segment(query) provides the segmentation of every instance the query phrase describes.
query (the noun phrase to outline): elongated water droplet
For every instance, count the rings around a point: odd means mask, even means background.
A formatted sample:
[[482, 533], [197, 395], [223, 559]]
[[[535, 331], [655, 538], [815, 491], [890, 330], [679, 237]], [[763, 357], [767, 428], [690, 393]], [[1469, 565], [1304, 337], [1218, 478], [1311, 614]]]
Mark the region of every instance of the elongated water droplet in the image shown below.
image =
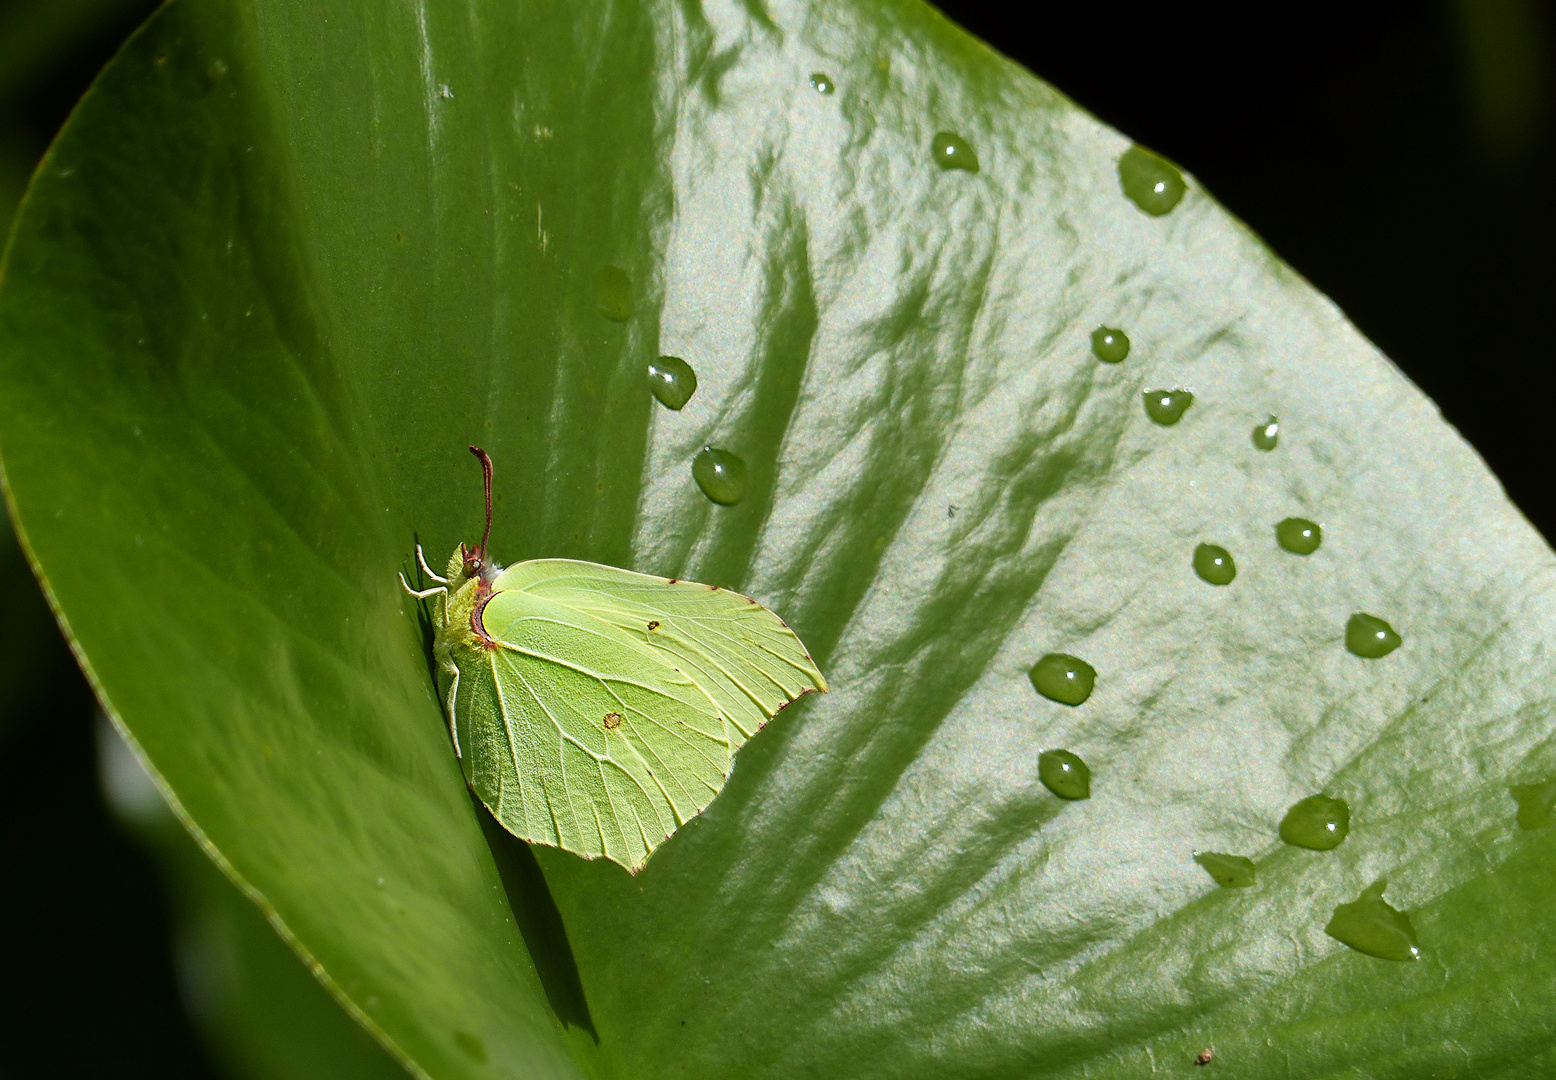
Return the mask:
[[743, 495], [746, 481], [746, 464], [742, 458], [728, 451], [706, 446], [695, 457], [692, 467], [693, 476], [699, 487], [709, 499], [721, 505], [732, 505], [740, 501]]
[[933, 158], [940, 167], [947, 170], [956, 169], [975, 173], [979, 171], [979, 164], [977, 156], [970, 144], [959, 135], [948, 131], [940, 131], [933, 135], [931, 149]]
[[631, 282], [627, 274], [618, 267], [606, 265], [596, 272], [594, 283], [597, 308], [604, 317], [613, 321], [626, 321], [632, 314]]
[[1342, 799], [1319, 794], [1302, 799], [1289, 809], [1279, 826], [1280, 837], [1287, 843], [1313, 850], [1326, 851], [1338, 847], [1348, 836], [1350, 821], [1349, 805]]
[[1142, 210], [1153, 216], [1165, 215], [1176, 207], [1187, 189], [1180, 171], [1165, 159], [1136, 144], [1121, 156], [1118, 163], [1118, 173], [1124, 193]]
[[1364, 658], [1380, 658], [1394, 651], [1402, 642], [1402, 638], [1385, 620], [1366, 613], [1355, 613], [1349, 619], [1346, 628], [1346, 647], [1351, 653]]
[[1096, 672], [1089, 664], [1075, 656], [1059, 653], [1051, 653], [1042, 657], [1029, 671], [1029, 677], [1035, 689], [1043, 696], [1057, 702], [1073, 706], [1082, 704], [1090, 695], [1094, 687]]
[[1337, 906], [1325, 930], [1328, 935], [1353, 949], [1373, 957], [1397, 961], [1412, 961], [1420, 958], [1419, 941], [1407, 914], [1389, 905], [1382, 897], [1387, 885], [1386, 879], [1379, 879], [1363, 891], [1355, 901]]
[[1193, 854], [1194, 861], [1204, 868], [1211, 878], [1218, 884], [1226, 887], [1243, 888], [1250, 887], [1256, 884], [1256, 868], [1254, 863], [1246, 857], [1214, 852], [1197, 852]]
[[485, 1064], [489, 1058], [484, 1042], [476, 1035], [463, 1031], [456, 1031], [453, 1038], [461, 1051], [474, 1061], [480, 1064]]
[[1230, 584], [1236, 576], [1235, 564], [1229, 552], [1223, 547], [1202, 542], [1195, 550], [1193, 557], [1193, 567], [1197, 575], [1209, 584], [1223, 586]]
[[1545, 828], [1556, 822], [1556, 777], [1541, 782], [1509, 786], [1509, 791], [1518, 806], [1516, 821], [1520, 828], [1527, 829]]
[[1163, 426], [1171, 426], [1178, 422], [1193, 402], [1194, 396], [1191, 391], [1180, 389], [1173, 390], [1147, 390], [1143, 394], [1145, 410], [1150, 419]]
[[1127, 335], [1121, 330], [1100, 325], [1091, 335], [1092, 350], [1098, 359], [1104, 362], [1115, 364], [1123, 361], [1129, 354], [1131, 343]]
[[1039, 756], [1039, 777], [1043, 784], [1059, 797], [1069, 800], [1089, 799], [1091, 774], [1089, 768], [1081, 758], [1067, 750], [1057, 749], [1045, 751]]
[[835, 84], [831, 77], [824, 73], [817, 72], [810, 75], [810, 85], [818, 92], [824, 95], [831, 95], [835, 89]]
[[1253, 427], [1252, 434], [1252, 440], [1254, 447], [1262, 451], [1271, 451], [1275, 449], [1278, 443], [1279, 433], [1279, 422], [1277, 417], [1271, 413], [1266, 421]]
[[1322, 537], [1321, 529], [1318, 524], [1307, 519], [1292, 517], [1283, 520], [1276, 525], [1276, 536], [1279, 546], [1287, 551], [1300, 555], [1308, 555], [1320, 548]]
[[649, 385], [655, 397], [667, 408], [678, 411], [691, 399], [697, 387], [697, 378], [691, 365], [681, 358], [670, 356], [662, 356], [648, 365]]

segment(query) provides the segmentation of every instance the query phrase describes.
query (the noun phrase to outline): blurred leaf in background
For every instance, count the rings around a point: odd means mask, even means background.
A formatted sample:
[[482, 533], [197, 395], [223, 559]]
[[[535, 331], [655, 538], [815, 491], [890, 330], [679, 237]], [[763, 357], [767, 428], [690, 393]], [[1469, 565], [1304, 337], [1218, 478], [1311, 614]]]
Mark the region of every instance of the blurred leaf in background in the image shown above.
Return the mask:
[[105, 718], [98, 718], [97, 743], [101, 781], [108, 804], [120, 822], [158, 856], [171, 887], [175, 917], [174, 949], [183, 996], [210, 1041], [227, 1076], [248, 1080], [404, 1080], [405, 1074], [374, 1040], [336, 1004], [265, 921], [258, 907], [232, 886], [176, 819], [142, 766]]

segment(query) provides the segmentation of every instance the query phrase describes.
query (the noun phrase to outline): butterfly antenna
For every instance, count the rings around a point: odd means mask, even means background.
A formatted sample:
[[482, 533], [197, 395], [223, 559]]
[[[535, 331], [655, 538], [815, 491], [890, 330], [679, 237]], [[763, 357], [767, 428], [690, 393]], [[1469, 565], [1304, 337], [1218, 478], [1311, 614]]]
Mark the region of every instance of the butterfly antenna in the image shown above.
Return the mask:
[[483, 474], [486, 519], [485, 528], [479, 550], [481, 558], [485, 560], [492, 520], [492, 462], [490, 457], [482, 448], [472, 445], [468, 449], [480, 461]]

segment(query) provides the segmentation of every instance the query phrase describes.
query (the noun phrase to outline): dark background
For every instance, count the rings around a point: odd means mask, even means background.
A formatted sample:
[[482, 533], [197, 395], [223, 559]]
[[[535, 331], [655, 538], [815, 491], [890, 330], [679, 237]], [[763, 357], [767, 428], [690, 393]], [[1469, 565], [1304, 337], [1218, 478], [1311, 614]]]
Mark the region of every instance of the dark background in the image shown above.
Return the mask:
[[[1417, 0], [1413, 3], [1316, 3], [1279, 7], [1281, 22], [1267, 23], [1174, 5], [1115, 2], [1078, 11], [1007, 3], [941, 3], [943, 11], [1130, 136], [1176, 159], [1352, 318], [1433, 399], [1485, 457], [1522, 510], [1547, 537], [1556, 535], [1556, 503], [1548, 485], [1554, 448], [1547, 374], [1556, 352], [1545, 326], [1556, 292], [1552, 203], [1556, 201], [1556, 11], [1542, 0]], [[0, 690], [0, 1072], [7, 1076], [209, 1077], [213, 1068], [179, 1002], [170, 951], [165, 898], [153, 863], [109, 818], [97, 786], [92, 745], [92, 699], [27, 579], [0, 582], [0, 648], [27, 657], [30, 676]], [[0, 0], [0, 220], [5, 219], [27, 173], [96, 71], [154, 6], [141, 0]]]

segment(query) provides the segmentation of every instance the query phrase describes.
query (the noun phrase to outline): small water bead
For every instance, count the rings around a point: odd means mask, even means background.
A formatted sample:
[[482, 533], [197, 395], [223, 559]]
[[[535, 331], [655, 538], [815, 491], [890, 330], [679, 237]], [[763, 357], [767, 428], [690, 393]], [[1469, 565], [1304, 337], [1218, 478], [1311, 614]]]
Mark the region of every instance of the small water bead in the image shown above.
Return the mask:
[[1386, 879], [1379, 879], [1363, 891], [1355, 901], [1337, 906], [1324, 932], [1351, 948], [1370, 956], [1393, 961], [1412, 961], [1420, 958], [1419, 940], [1407, 915], [1385, 902], [1382, 897], [1387, 885]]
[[721, 505], [732, 505], [739, 502], [744, 493], [747, 468], [743, 459], [732, 453], [709, 445], [697, 454], [692, 465], [693, 476], [699, 487], [710, 500]]
[[1254, 426], [1252, 430], [1252, 440], [1254, 447], [1262, 451], [1271, 451], [1275, 449], [1278, 443], [1279, 433], [1279, 422], [1277, 417], [1272, 414], [1262, 423]]
[[1235, 564], [1229, 552], [1225, 548], [1203, 542], [1195, 550], [1193, 558], [1193, 567], [1197, 575], [1209, 584], [1223, 586], [1230, 584], [1236, 576]]
[[1150, 419], [1163, 426], [1171, 426], [1177, 423], [1192, 404], [1194, 399], [1192, 392], [1181, 389], [1173, 390], [1147, 390], [1143, 395], [1145, 410]]
[[1094, 355], [1103, 362], [1114, 364], [1122, 362], [1129, 354], [1131, 343], [1127, 335], [1121, 330], [1100, 325], [1091, 335], [1091, 344]]
[[1039, 755], [1039, 777], [1043, 784], [1056, 795], [1067, 800], [1089, 799], [1090, 793], [1090, 769], [1080, 757], [1066, 750], [1048, 750]]
[[1372, 659], [1383, 657], [1395, 650], [1402, 642], [1402, 638], [1385, 620], [1366, 613], [1355, 613], [1349, 619], [1346, 628], [1346, 646], [1349, 651], [1360, 657]]
[[819, 93], [830, 96], [835, 91], [835, 83], [829, 75], [819, 72], [810, 74], [810, 85]]
[[598, 311], [606, 318], [618, 322], [626, 321], [632, 313], [632, 298], [631, 281], [627, 274], [619, 268], [607, 265], [600, 268], [596, 273], [594, 280], [595, 298]]
[[1509, 793], [1518, 805], [1516, 821], [1520, 828], [1528, 830], [1546, 828], [1556, 821], [1556, 777], [1541, 782], [1509, 786]]
[[1211, 878], [1218, 884], [1225, 887], [1244, 888], [1251, 887], [1256, 884], [1256, 868], [1254, 863], [1246, 857], [1214, 852], [1197, 852], [1193, 854], [1194, 861], [1204, 868]]
[[1029, 671], [1029, 677], [1033, 686], [1042, 696], [1059, 703], [1076, 706], [1086, 701], [1094, 688], [1096, 672], [1089, 664], [1077, 657], [1068, 654], [1051, 653], [1042, 657]]
[[1348, 836], [1350, 821], [1349, 805], [1342, 799], [1319, 794], [1302, 799], [1289, 809], [1279, 826], [1280, 836], [1286, 843], [1314, 850], [1325, 851], [1338, 847]]
[[976, 153], [968, 142], [957, 134], [947, 131], [939, 131], [932, 137], [931, 149], [933, 158], [943, 170], [963, 170], [975, 173], [979, 172], [979, 163]]
[[1279, 546], [1289, 552], [1300, 555], [1309, 555], [1321, 546], [1322, 534], [1320, 525], [1307, 519], [1292, 517], [1283, 520], [1276, 525], [1276, 536]]
[[670, 356], [662, 356], [648, 364], [649, 385], [655, 397], [667, 408], [678, 411], [691, 399], [697, 387], [697, 378], [691, 365], [681, 358]]
[[1186, 185], [1180, 171], [1168, 161], [1136, 144], [1122, 154], [1118, 163], [1118, 173], [1123, 191], [1140, 209], [1153, 216], [1164, 216], [1176, 207], [1186, 191]]

